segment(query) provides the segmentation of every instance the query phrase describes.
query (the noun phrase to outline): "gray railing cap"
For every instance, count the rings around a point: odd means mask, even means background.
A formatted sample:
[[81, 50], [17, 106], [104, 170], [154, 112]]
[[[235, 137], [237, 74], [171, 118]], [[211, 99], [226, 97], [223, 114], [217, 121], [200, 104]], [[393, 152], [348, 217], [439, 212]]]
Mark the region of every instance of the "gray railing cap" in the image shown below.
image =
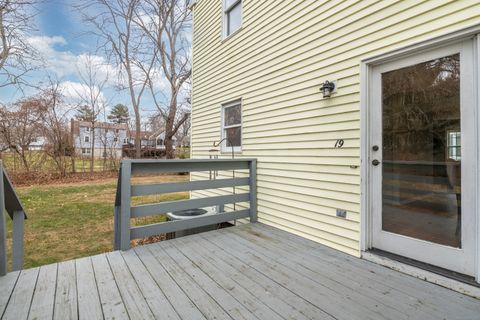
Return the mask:
[[14, 212], [23, 212], [24, 214], [25, 219], [27, 219], [27, 216], [23, 207], [15, 191], [14, 190], [9, 178], [7, 174], [4, 169], [3, 172], [3, 182], [4, 186], [5, 204], [5, 208], [7, 211], [11, 219], [13, 219], [13, 216]]
[[258, 159], [252, 158], [238, 158], [236, 159], [125, 159], [120, 161], [123, 162], [129, 162], [133, 164], [156, 163], [200, 163], [204, 162], [208, 163], [215, 162], [243, 162], [254, 161]]

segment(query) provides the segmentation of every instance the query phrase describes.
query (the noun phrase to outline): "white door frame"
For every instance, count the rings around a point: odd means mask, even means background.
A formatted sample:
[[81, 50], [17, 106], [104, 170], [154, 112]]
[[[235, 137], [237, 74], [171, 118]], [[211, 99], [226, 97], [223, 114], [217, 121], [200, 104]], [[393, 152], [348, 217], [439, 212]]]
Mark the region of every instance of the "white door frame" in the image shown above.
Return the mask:
[[360, 247], [362, 251], [366, 251], [372, 247], [372, 221], [371, 210], [372, 204], [370, 198], [372, 186], [370, 183], [371, 176], [370, 153], [370, 117], [369, 102], [371, 98], [369, 95], [369, 87], [371, 83], [371, 70], [373, 66], [394, 60], [434, 48], [446, 46], [450, 43], [455, 43], [463, 39], [474, 38], [474, 67], [475, 73], [474, 77], [475, 81], [474, 86], [475, 90], [474, 103], [477, 106], [475, 118], [475, 130], [476, 144], [472, 147], [476, 150], [472, 153], [477, 155], [475, 183], [475, 197], [473, 206], [475, 213], [476, 237], [475, 242], [476, 246], [475, 251], [475, 279], [480, 283], [480, 219], [479, 202], [480, 180], [478, 176], [480, 165], [480, 150], [479, 146], [480, 134], [478, 127], [480, 123], [479, 100], [478, 93], [480, 89], [479, 55], [480, 51], [480, 25], [479, 24], [440, 36], [423, 41], [382, 54], [361, 61], [360, 80], [361, 135], [361, 224]]

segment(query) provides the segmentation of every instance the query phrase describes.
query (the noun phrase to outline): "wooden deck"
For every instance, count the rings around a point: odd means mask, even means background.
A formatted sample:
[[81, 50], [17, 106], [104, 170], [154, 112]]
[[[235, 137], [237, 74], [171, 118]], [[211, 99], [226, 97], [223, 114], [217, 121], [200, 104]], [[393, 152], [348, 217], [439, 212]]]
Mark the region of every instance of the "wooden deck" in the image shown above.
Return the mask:
[[480, 300], [475, 299], [328, 248], [297, 236], [258, 223], [224, 229], [139, 247], [123, 252], [118, 251], [11, 273], [0, 279], [0, 311], [3, 319], [197, 319], [421, 319], [480, 319]]

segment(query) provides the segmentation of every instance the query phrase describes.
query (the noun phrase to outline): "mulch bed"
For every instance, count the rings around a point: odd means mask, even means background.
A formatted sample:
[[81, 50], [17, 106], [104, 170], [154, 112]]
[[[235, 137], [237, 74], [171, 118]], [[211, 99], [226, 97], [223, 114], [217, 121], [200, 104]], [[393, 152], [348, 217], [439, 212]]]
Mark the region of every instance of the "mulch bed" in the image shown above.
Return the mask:
[[52, 184], [75, 183], [87, 181], [92, 181], [99, 180], [107, 178], [114, 178], [118, 176], [118, 171], [100, 171], [102, 172], [86, 173], [82, 172], [72, 173], [68, 173], [63, 176], [57, 173], [35, 172], [9, 172], [8, 175], [14, 186], [18, 187], [22, 186], [43, 185]]

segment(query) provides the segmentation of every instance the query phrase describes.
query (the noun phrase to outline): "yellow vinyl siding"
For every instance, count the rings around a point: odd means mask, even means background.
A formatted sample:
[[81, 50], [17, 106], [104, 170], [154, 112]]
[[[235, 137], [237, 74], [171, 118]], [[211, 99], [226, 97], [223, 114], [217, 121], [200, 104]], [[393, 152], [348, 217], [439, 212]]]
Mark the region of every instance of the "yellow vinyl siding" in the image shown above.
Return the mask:
[[[242, 0], [242, 29], [227, 39], [222, 38], [222, 23], [221, 0], [198, 0], [194, 8], [192, 116], [192, 158], [208, 158], [213, 142], [221, 139], [221, 104], [242, 98], [242, 153], [234, 156], [258, 158], [258, 220], [355, 255], [359, 255], [360, 219], [360, 60], [480, 22], [480, 1], [402, 0], [396, 1], [350, 0], [344, 1], [288, 0], [280, 1]], [[330, 99], [323, 99], [319, 89], [324, 80], [337, 80], [338, 92]], [[336, 218], [336, 208], [347, 209], [347, 219]], [[333, 149], [336, 139], [344, 139], [345, 143], [341, 149]], [[208, 178], [208, 174], [200, 173], [192, 178]], [[228, 158], [231, 153], [225, 152], [222, 156]], [[197, 192], [193, 196], [209, 194]]]

